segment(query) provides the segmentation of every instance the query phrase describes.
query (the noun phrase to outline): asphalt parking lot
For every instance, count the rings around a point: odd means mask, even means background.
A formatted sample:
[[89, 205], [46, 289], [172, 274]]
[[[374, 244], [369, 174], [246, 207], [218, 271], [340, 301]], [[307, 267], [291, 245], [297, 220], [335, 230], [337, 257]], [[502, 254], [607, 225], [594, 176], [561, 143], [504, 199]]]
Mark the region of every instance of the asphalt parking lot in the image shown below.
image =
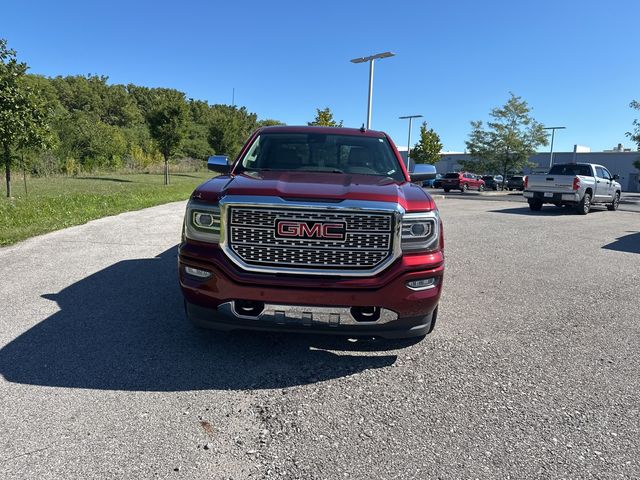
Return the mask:
[[[426, 188], [429, 193], [436, 198], [452, 198], [468, 200], [477, 200], [522, 203], [526, 205], [526, 200], [520, 191], [486, 191], [482, 192], [474, 191], [468, 191], [463, 193], [459, 191], [444, 192], [442, 189]], [[620, 201], [619, 210], [626, 211], [640, 212], [640, 193], [635, 193], [623, 192]], [[594, 206], [595, 210], [605, 208], [602, 206]]]
[[514, 202], [457, 199], [452, 196], [438, 200], [445, 223], [448, 267], [438, 323], [433, 334], [417, 345], [394, 350], [375, 342], [352, 342], [274, 334], [220, 334], [198, 331], [185, 322], [176, 277], [176, 247], [185, 203], [176, 203], [107, 218], [29, 240], [0, 252], [0, 479], [171, 478], [205, 479], [279, 478], [444, 478], [639, 478], [640, 466], [640, 213], [600, 209], [584, 217], [549, 206], [537, 214]]

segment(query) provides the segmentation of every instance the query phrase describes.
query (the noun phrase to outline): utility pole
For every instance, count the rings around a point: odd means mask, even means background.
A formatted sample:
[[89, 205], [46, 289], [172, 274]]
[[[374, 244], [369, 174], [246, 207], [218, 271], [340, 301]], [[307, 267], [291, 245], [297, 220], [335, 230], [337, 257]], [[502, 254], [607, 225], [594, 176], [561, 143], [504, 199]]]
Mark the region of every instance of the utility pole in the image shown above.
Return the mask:
[[549, 168], [550, 170], [553, 165], [553, 148], [554, 144], [555, 130], [563, 129], [567, 129], [566, 128], [565, 126], [556, 126], [554, 127], [544, 127], [545, 130], [551, 130], [552, 132], [552, 136], [550, 148], [550, 153]]
[[413, 118], [421, 118], [424, 116], [422, 115], [409, 115], [407, 116], [402, 116], [398, 118], [401, 119], [408, 119], [409, 121], [408, 143], [407, 152], [407, 159], [406, 166], [408, 170], [410, 162], [411, 144], [412, 122]]
[[349, 61], [352, 63], [362, 63], [369, 62], [369, 87], [368, 94], [367, 113], [367, 117], [366, 128], [371, 129], [372, 103], [373, 84], [374, 68], [374, 61], [377, 59], [387, 58], [396, 55], [392, 52], [384, 52], [366, 57], [355, 58]]

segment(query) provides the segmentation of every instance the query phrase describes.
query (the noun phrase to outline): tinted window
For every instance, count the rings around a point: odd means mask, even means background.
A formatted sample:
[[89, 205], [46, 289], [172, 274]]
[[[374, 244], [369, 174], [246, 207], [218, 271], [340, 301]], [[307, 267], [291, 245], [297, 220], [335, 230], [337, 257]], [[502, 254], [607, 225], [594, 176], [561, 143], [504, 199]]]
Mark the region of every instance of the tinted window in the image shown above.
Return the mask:
[[275, 170], [290, 171], [350, 173], [390, 177], [399, 181], [406, 180], [391, 147], [386, 138], [345, 135], [329, 135], [317, 133], [264, 133], [255, 138], [241, 162], [242, 168], [247, 171]]
[[576, 176], [574, 175], [588, 176], [592, 175], [591, 169], [589, 165], [567, 164], [559, 164], [552, 167], [549, 172], [550, 175], [569, 175]]
[[459, 178], [459, 174], [457, 173], [448, 173], [443, 177], [446, 178], [455, 179]]

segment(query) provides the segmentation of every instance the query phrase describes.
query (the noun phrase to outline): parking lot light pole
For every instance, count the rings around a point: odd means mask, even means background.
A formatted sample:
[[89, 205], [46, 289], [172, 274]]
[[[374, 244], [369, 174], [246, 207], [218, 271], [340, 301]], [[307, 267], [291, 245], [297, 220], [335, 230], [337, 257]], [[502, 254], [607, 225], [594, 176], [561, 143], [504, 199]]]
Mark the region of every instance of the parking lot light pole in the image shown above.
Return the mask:
[[424, 116], [422, 115], [410, 115], [408, 116], [402, 116], [398, 118], [401, 119], [408, 119], [409, 121], [408, 143], [407, 152], [407, 160], [406, 164], [407, 170], [409, 167], [410, 156], [411, 150], [411, 142], [412, 124], [412, 120], [415, 118], [421, 118]]
[[552, 132], [552, 136], [550, 150], [550, 157], [549, 168], [550, 170], [553, 165], [553, 148], [554, 142], [555, 130], [563, 129], [567, 129], [566, 128], [565, 126], [556, 126], [554, 127], [544, 127], [545, 130], [551, 130]]
[[377, 59], [387, 58], [396, 55], [392, 52], [385, 52], [365, 57], [356, 58], [349, 61], [353, 63], [360, 63], [369, 62], [369, 83], [368, 100], [367, 117], [366, 128], [369, 129], [371, 128], [372, 97], [373, 86], [374, 62]]

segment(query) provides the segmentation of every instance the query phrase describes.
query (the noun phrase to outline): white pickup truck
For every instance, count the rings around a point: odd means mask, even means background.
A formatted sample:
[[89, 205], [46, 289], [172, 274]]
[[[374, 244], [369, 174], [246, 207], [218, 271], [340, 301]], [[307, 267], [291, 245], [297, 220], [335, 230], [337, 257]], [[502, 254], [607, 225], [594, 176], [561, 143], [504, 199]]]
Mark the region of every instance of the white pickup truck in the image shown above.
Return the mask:
[[524, 197], [527, 198], [530, 209], [538, 212], [546, 202], [560, 207], [565, 206], [574, 206], [579, 214], [586, 215], [593, 204], [605, 204], [609, 210], [614, 211], [618, 208], [621, 192], [621, 186], [617, 181], [619, 175], [612, 175], [604, 166], [584, 163], [555, 164], [547, 174], [534, 174], [526, 177], [524, 185]]

